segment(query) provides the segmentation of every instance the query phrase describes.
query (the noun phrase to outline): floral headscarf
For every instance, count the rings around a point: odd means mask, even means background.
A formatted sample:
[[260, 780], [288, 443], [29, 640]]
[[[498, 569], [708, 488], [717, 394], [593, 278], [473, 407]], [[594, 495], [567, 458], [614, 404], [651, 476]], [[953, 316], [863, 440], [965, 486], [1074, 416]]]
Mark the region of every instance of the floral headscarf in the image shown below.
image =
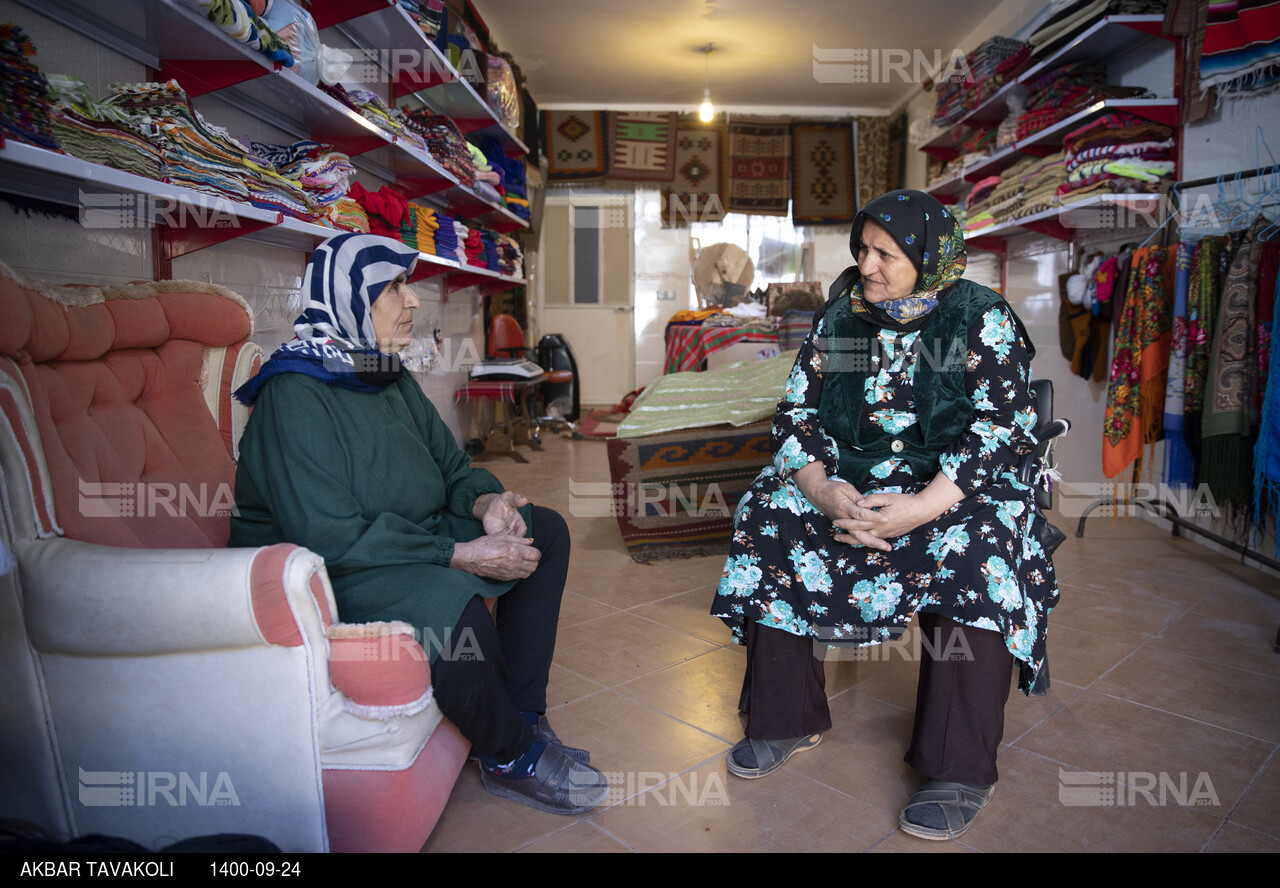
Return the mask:
[[861, 274], [855, 274], [853, 283], [847, 287], [856, 313], [866, 312], [884, 326], [894, 326], [922, 319], [936, 306], [944, 290], [962, 278], [967, 262], [963, 233], [955, 217], [933, 196], [914, 190], [897, 190], [885, 194], [868, 203], [855, 217], [851, 231], [850, 251], [856, 257], [864, 223], [870, 219], [885, 229], [917, 269], [916, 289], [908, 296], [875, 304], [867, 303], [862, 296]]

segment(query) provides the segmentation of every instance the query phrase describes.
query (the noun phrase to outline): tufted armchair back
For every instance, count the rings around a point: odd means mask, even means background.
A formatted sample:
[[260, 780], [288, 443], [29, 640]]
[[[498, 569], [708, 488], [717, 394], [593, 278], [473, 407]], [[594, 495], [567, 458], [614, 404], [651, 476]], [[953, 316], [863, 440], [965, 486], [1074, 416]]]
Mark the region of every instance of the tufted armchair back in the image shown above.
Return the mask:
[[[230, 379], [250, 376], [261, 359], [262, 349], [247, 340], [253, 324], [242, 298], [216, 285], [172, 281], [115, 287], [54, 287], [22, 283], [0, 267], [0, 386], [0, 403], [15, 432], [33, 422], [43, 447], [44, 463], [26, 453], [36, 536], [47, 537], [62, 529], [69, 538], [112, 546], [153, 548], [226, 546], [234, 497], [234, 446], [248, 412], [229, 398]], [[31, 416], [18, 407], [29, 401]]]

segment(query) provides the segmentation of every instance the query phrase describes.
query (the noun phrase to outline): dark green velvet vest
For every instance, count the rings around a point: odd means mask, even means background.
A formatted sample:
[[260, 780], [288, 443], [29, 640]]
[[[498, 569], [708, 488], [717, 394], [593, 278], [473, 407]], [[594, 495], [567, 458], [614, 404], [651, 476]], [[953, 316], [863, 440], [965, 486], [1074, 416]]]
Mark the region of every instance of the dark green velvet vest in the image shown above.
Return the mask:
[[[915, 347], [920, 353], [914, 369], [914, 399], [918, 422], [896, 435], [862, 420], [866, 404], [865, 385], [870, 373], [870, 357], [879, 346], [879, 328], [853, 312], [849, 298], [840, 298], [822, 320], [820, 345], [827, 357], [818, 418], [824, 431], [836, 441], [839, 449], [838, 475], [864, 492], [877, 485], [869, 469], [893, 456], [908, 462], [917, 481], [929, 482], [938, 471], [940, 455], [955, 443], [972, 421], [974, 410], [965, 382], [969, 329], [993, 306], [1007, 303], [993, 290], [963, 279], [949, 288], [918, 334]], [[1031, 344], [1020, 319], [1010, 310], [1019, 333], [1031, 349]]]

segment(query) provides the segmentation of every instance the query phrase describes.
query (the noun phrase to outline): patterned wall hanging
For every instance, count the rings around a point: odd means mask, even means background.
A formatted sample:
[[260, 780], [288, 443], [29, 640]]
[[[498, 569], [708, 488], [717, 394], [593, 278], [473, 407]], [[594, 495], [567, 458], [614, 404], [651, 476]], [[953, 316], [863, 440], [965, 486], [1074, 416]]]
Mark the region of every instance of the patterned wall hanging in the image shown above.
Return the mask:
[[793, 177], [792, 182], [792, 216], [794, 225], [851, 223], [855, 213], [855, 199], [851, 123], [796, 123], [792, 129]]
[[662, 217], [665, 225], [680, 225], [695, 222], [720, 222], [725, 218], [727, 196], [725, 192], [721, 148], [724, 136], [723, 128], [715, 123], [705, 124], [693, 116], [681, 117], [678, 123], [672, 185], [662, 191]]
[[728, 211], [765, 215], [787, 215], [791, 191], [791, 144], [790, 121], [785, 119], [738, 118], [728, 126]]
[[605, 112], [593, 112], [570, 110], [547, 110], [545, 114], [543, 126], [546, 152], [549, 163], [549, 180], [570, 181], [602, 178], [608, 173], [609, 157], [606, 147]]
[[609, 177], [616, 180], [672, 182], [674, 172], [677, 134], [677, 114], [673, 112], [608, 112], [611, 158]]

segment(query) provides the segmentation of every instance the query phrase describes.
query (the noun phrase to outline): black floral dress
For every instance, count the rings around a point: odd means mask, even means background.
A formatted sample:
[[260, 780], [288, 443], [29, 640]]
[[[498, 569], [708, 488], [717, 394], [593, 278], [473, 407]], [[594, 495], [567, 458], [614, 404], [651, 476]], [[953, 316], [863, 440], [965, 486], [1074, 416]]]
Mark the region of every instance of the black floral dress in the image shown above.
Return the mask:
[[[1033, 448], [1036, 417], [1029, 387], [1030, 353], [1010, 312], [999, 304], [987, 310], [969, 330], [965, 386], [976, 410], [964, 434], [939, 458], [939, 467], [967, 496], [937, 519], [893, 540], [891, 552], [836, 541], [837, 527], [804, 497], [791, 475], [811, 461], [821, 461], [833, 476], [839, 459], [836, 441], [824, 432], [818, 407], [823, 383], [823, 361], [812, 333], [800, 350], [772, 428], [774, 463], [763, 470], [738, 506], [732, 544], [711, 612], [726, 621], [740, 642], [745, 620], [834, 643], [871, 644], [882, 642], [924, 609], [966, 625], [1001, 632], [1011, 653], [1026, 666], [1024, 676], [1038, 676], [1045, 657], [1046, 618], [1059, 597], [1053, 567], [1033, 532], [1033, 490], [1017, 481], [1014, 472], [1020, 456]], [[921, 352], [911, 347], [919, 333], [880, 329], [878, 347], [871, 351], [861, 423], [872, 423], [894, 435], [917, 422], [913, 382]], [[916, 477], [905, 460], [890, 457], [872, 468], [875, 488], [860, 492], [917, 493], [934, 477]]]

